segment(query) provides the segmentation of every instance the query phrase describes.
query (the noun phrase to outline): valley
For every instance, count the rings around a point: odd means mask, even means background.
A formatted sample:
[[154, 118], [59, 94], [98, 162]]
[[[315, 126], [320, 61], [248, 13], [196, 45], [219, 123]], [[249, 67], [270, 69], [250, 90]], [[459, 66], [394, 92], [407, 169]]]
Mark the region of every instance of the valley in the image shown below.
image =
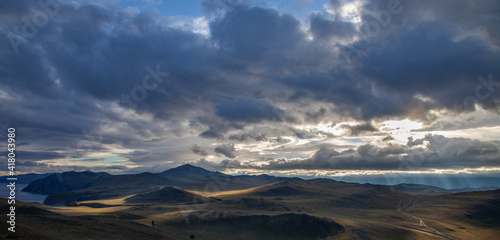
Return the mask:
[[[492, 239], [500, 233], [500, 190], [454, 193], [436, 193], [436, 187], [414, 186], [389, 186], [340, 182], [328, 179], [317, 179], [279, 178], [265, 175], [249, 176], [231, 176], [188, 165], [184, 165], [165, 173], [118, 176], [108, 175], [101, 176], [81, 189], [54, 193], [48, 196], [46, 200], [67, 204], [56, 206], [18, 202], [18, 231], [14, 234], [8, 234], [2, 226], [1, 238], [34, 239], [64, 239], [56, 236], [72, 236], [71, 239], [94, 239], [112, 232], [111, 239], [128, 239], [132, 236], [150, 239], [188, 239], [192, 236], [198, 239], [411, 239]], [[6, 201], [2, 199], [0, 208], [6, 212]], [[71, 178], [61, 180], [66, 185], [71, 185]], [[35, 184], [44, 184], [42, 179]], [[434, 193], [421, 193], [428, 190]]]

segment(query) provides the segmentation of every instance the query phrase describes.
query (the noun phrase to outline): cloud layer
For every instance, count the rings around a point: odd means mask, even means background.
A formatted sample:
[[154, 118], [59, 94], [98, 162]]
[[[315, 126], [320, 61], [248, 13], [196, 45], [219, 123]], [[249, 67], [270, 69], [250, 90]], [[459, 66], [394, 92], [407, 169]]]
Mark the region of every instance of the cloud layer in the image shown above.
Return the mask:
[[416, 169], [449, 168], [498, 167], [498, 142], [478, 138], [429, 135], [405, 143], [393, 136], [398, 130], [385, 131], [381, 127], [383, 121], [409, 119], [436, 131], [445, 129], [443, 122], [449, 117], [485, 111], [489, 120], [476, 117], [456, 124], [455, 130], [464, 129], [475, 121], [475, 127], [495, 127], [500, 105], [500, 34], [498, 30], [500, 3], [494, 0], [428, 1], [329, 1], [324, 7], [303, 16], [241, 1], [205, 0], [201, 3], [205, 11], [206, 35], [189, 25], [159, 14], [126, 10], [105, 4], [49, 1], [43, 7], [36, 1], [0, 2], [0, 109], [2, 134], [9, 127], [17, 127], [25, 157], [19, 161], [32, 165], [32, 171], [49, 171], [42, 166], [78, 166], [86, 158], [101, 154], [98, 162], [88, 167], [138, 169], [159, 168], [200, 159], [219, 168], [232, 167], [263, 169], [398, 169], [403, 158], [431, 154]]

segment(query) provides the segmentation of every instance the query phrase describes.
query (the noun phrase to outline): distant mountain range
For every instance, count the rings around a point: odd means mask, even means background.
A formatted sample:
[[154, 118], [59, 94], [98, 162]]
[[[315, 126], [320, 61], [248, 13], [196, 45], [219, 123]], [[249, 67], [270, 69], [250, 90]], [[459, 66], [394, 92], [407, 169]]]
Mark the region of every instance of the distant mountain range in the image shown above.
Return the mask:
[[[266, 175], [243, 175], [233, 176], [217, 172], [209, 171], [205, 169], [187, 164], [158, 173], [150, 173], [115, 175], [111, 175], [107, 173], [81, 172], [69, 172], [50, 174], [34, 174], [20, 175], [18, 179], [34, 180], [22, 191], [43, 194], [49, 194], [45, 201], [46, 204], [57, 205], [71, 205], [78, 201], [102, 199], [120, 197], [151, 191], [163, 187], [177, 187], [188, 190], [206, 191], [210, 192], [245, 189], [283, 181], [293, 181], [300, 182], [307, 181], [300, 178], [278, 177]], [[385, 188], [393, 191], [424, 194], [469, 192], [470, 191], [482, 191], [499, 189], [496, 187], [469, 188], [449, 190], [437, 187], [415, 184], [399, 184]], [[275, 192], [262, 192], [263, 195], [276, 193], [287, 194], [294, 194], [307, 190], [292, 189], [287, 185], [280, 188], [269, 190]], [[324, 179], [316, 179], [311, 181], [322, 182], [327, 181], [331, 183], [336, 181]], [[353, 183], [343, 183], [347, 186], [353, 186]]]
[[491, 186], [479, 187], [475, 188], [469, 187], [470, 188], [449, 189], [445, 189], [433, 186], [424, 185], [416, 184], [397, 184], [399, 185], [390, 186], [395, 190], [404, 192], [419, 193], [456, 193], [465, 192], [480, 191], [484, 191], [500, 189], [499, 187]]
[[[196, 235], [196, 239], [298, 239], [489, 239], [496, 239], [500, 232], [500, 190], [477, 191], [487, 189], [470, 189], [450, 190], [418, 184], [400, 184], [391, 186], [342, 182], [323, 178], [305, 180], [298, 178], [277, 177], [266, 175], [250, 175], [232, 176], [189, 165], [185, 165], [159, 173], [148, 173], [121, 175], [110, 175], [106, 173], [80, 172], [68, 172], [50, 175], [32, 182], [25, 190], [48, 193], [45, 204], [69, 205], [65, 207], [16, 202], [16, 219], [20, 220], [19, 230], [27, 233], [25, 239], [51, 239], [63, 233], [67, 239], [99, 239], [111, 234], [117, 239], [190, 239]], [[7, 212], [9, 208], [6, 201], [0, 199], [0, 209]], [[9, 236], [5, 229], [0, 229], [0, 240]]]
[[180, 187], [189, 190], [212, 191], [233, 190], [249, 188], [286, 180], [295, 180], [300, 181], [303, 179], [298, 178], [276, 177], [263, 174], [261, 175], [249, 175], [233, 176], [217, 172], [210, 171], [188, 164], [159, 173], [146, 173], [136, 174], [114, 175], [104, 173], [82, 172], [84, 173], [72, 172], [67, 172], [60, 174], [53, 174], [41, 179], [36, 180], [26, 187], [23, 191], [29, 192], [50, 194], [45, 201], [46, 204], [57, 205], [70, 205], [77, 201], [101, 199], [117, 197], [121, 197], [133, 194], [143, 193], [160, 187], [173, 186]]
[[88, 184], [95, 181], [100, 178], [109, 174], [104, 172], [100, 173], [95, 173], [90, 171], [80, 172], [73, 172], [56, 173], [34, 181], [27, 186], [22, 191], [35, 193], [42, 194], [51, 194], [60, 192], [64, 192], [82, 189], [84, 187]]

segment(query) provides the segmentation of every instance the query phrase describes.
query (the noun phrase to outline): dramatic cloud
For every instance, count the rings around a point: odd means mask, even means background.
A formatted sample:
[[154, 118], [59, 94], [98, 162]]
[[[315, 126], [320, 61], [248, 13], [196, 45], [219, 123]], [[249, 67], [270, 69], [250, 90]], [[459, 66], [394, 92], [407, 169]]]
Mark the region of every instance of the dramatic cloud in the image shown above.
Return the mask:
[[394, 1], [336, 0], [320, 2], [321, 7], [297, 12], [255, 1], [225, 0], [202, 0], [197, 17], [190, 12], [174, 16], [165, 15], [160, 6], [157, 12], [140, 8], [135, 1], [121, 1], [120, 6], [95, 0], [89, 2], [41, 1], [49, 5], [40, 5], [38, 1], [4, 1], [0, 3], [0, 112], [0, 133], [5, 136], [7, 127], [17, 127], [19, 154], [28, 171], [49, 171], [79, 166], [114, 171], [159, 171], [183, 163], [196, 161], [212, 168], [273, 170], [284, 169], [399, 169], [402, 162], [419, 156], [426, 156], [417, 169], [497, 168], [500, 106], [500, 32], [500, 2], [493, 0]]
[[269, 54], [275, 55], [278, 54], [286, 54], [286, 51], [293, 49], [303, 40], [304, 34], [300, 29], [300, 22], [289, 14], [280, 14], [275, 10], [259, 8], [249, 8], [241, 5], [226, 13], [224, 17], [211, 23], [210, 28], [212, 37], [221, 47], [223, 51], [236, 58], [239, 62], [250, 61], [257, 61], [269, 58]]
[[253, 133], [250, 133], [236, 134], [229, 136], [229, 140], [231, 140], [243, 142], [251, 140], [258, 141], [266, 141], [268, 140], [264, 134], [258, 134], [251, 132]]
[[333, 40], [337, 41], [348, 40], [352, 40], [357, 34], [356, 26], [354, 23], [341, 21], [337, 18], [336, 20], [330, 20], [327, 16], [316, 14], [312, 14], [310, 18], [310, 32], [313, 34], [314, 38], [320, 41], [331, 41]]
[[219, 146], [214, 149], [215, 153], [223, 154], [225, 156], [229, 158], [235, 158], [236, 156], [236, 151], [234, 145], [235, 144], [224, 144]]
[[348, 130], [352, 136], [357, 136], [363, 133], [370, 132], [375, 132], [379, 130], [371, 124], [369, 123], [363, 123], [365, 124], [351, 125], [344, 124], [340, 126], [340, 127]]
[[224, 120], [231, 121], [239, 122], [254, 123], [260, 122], [265, 120], [279, 122], [287, 120], [286, 112], [274, 106], [268, 102], [263, 100], [259, 100], [247, 99], [240, 98], [234, 101], [223, 101], [215, 107], [216, 109], [216, 114], [223, 118]]
[[[46, 160], [63, 158], [65, 155], [60, 153], [48, 151], [44, 152], [21, 151], [20, 151], [16, 151], [15, 153], [18, 159], [19, 159], [24, 162], [29, 162], [38, 160], [42, 159]], [[1, 152], [2, 156], [7, 156], [9, 152], [5, 151]]]
[[193, 152], [194, 153], [202, 156], [206, 156], [209, 155], [207, 151], [201, 147], [195, 144], [191, 149]]
[[362, 145], [354, 149], [350, 149], [340, 152], [332, 148], [321, 148], [309, 157], [304, 159], [298, 158], [287, 159], [282, 157], [265, 161], [258, 160], [250, 162], [226, 165], [212, 163], [212, 167], [221, 169], [228, 168], [243, 168], [262, 170], [318, 169], [329, 170], [409, 170], [414, 171], [436, 169], [448, 170], [446, 169], [458, 170], [466, 168], [473, 168], [477, 166], [492, 167], [500, 167], [498, 160], [500, 156], [500, 141], [483, 141], [460, 138], [448, 138], [438, 135], [428, 135], [423, 138], [413, 142], [421, 142], [411, 147], [404, 145], [390, 143], [380, 147], [369, 144]]

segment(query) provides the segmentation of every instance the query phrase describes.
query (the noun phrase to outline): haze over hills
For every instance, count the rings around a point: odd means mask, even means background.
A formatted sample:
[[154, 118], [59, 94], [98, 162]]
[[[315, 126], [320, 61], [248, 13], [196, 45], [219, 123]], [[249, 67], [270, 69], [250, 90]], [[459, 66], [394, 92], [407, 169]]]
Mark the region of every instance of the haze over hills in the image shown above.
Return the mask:
[[456, 193], [465, 192], [480, 191], [484, 191], [500, 189], [500, 187], [491, 186], [477, 187], [473, 187], [454, 189], [445, 189], [437, 187], [425, 185], [417, 184], [398, 184], [390, 187], [398, 191], [406, 192], [419, 193]]
[[[36, 228], [29, 228], [30, 236], [51, 238], [61, 233], [68, 234], [76, 239], [89, 239], [102, 236], [103, 226], [108, 226], [111, 231], [117, 231], [116, 239], [127, 239], [133, 235], [139, 238], [158, 239], [188, 239], [192, 234], [198, 239], [411, 239], [491, 239], [500, 233], [500, 190], [458, 193], [452, 193], [448, 190], [424, 185], [404, 184], [389, 186], [340, 182], [325, 178], [312, 179], [286, 178], [263, 175], [230, 176], [219, 172], [214, 172], [190, 165], [185, 165], [156, 174], [148, 173], [128, 175], [103, 175], [78, 190], [54, 193], [48, 196], [46, 202], [72, 206], [56, 207], [21, 202], [19, 206], [28, 207], [32, 217], [23, 210], [18, 217]], [[61, 182], [49, 181], [52, 176], [33, 182], [36, 187], [42, 184], [60, 186]], [[86, 234], [79, 228], [71, 231], [71, 223], [90, 227]], [[57, 230], [49, 227], [51, 223], [62, 221], [69, 224], [57, 224], [63, 229]], [[65, 177], [67, 185], [77, 181], [77, 177]], [[119, 228], [129, 228], [133, 232], [120, 232]], [[56, 189], [49, 185], [45, 189]], [[84, 176], [75, 172], [69, 174]]]

